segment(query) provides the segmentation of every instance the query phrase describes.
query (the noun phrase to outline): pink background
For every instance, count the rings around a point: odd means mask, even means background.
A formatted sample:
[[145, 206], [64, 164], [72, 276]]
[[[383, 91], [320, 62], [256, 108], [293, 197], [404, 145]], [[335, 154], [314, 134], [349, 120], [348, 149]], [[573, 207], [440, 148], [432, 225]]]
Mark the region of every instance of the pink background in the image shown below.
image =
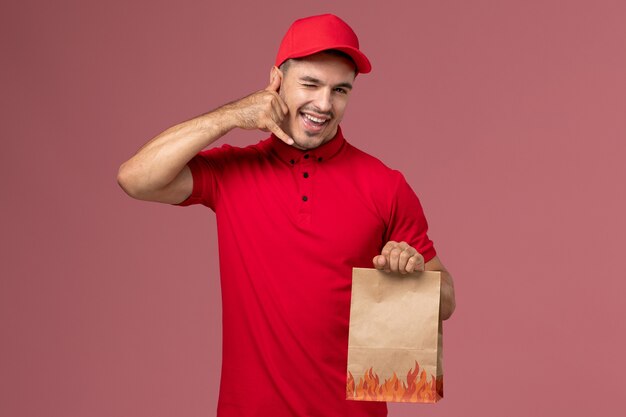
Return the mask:
[[[626, 2], [616, 1], [472, 1], [296, 2], [292, 0], [242, 3], [191, 0], [23, 1], [2, 1], [0, 17], [2, 73], [1, 229], [0, 346], [0, 415], [10, 417], [212, 416], [215, 412], [220, 364], [220, 303], [214, 214], [198, 206], [186, 209], [132, 200], [115, 183], [117, 168], [145, 142], [169, 126], [264, 87], [281, 36], [294, 18], [330, 11], [352, 24], [373, 64], [373, 73], [359, 78], [343, 127], [348, 140], [403, 172], [423, 202], [440, 256], [456, 278], [458, 310], [445, 325], [445, 399], [436, 406], [390, 404], [390, 416], [440, 416], [623, 415], [625, 312], [623, 304], [626, 194]], [[234, 132], [222, 141], [242, 146], [266, 136], [255, 132]]]

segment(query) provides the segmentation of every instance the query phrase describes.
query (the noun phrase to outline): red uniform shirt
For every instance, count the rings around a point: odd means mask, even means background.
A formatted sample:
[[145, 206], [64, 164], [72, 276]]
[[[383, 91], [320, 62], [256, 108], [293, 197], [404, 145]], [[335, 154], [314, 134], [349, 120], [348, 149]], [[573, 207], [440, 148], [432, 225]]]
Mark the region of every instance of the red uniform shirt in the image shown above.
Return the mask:
[[389, 169], [378, 160], [347, 143], [339, 129], [335, 138], [315, 149], [302, 152], [273, 136], [255, 145], [239, 149], [226, 145], [201, 152], [188, 163], [193, 176], [193, 193], [179, 205], [202, 204], [216, 211], [223, 306], [223, 359], [218, 411], [218, 417], [334, 417], [383, 416], [387, 414], [386, 403], [346, 400], [347, 353], [352, 267], [372, 267], [372, 259], [388, 240], [406, 241], [420, 252], [427, 262], [435, 256], [435, 249], [427, 234], [427, 223], [419, 201], [400, 172]]

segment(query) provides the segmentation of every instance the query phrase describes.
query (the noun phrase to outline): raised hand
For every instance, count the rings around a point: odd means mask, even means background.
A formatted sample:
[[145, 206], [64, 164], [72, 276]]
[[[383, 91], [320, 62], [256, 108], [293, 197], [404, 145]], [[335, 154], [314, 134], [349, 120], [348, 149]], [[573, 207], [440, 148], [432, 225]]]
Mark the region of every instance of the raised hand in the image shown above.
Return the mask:
[[234, 111], [237, 122], [237, 126], [243, 129], [258, 129], [271, 132], [286, 143], [290, 145], [294, 143], [293, 139], [282, 130], [280, 125], [288, 113], [288, 107], [278, 94], [282, 79], [277, 69], [272, 72], [270, 84], [265, 89], [258, 91], [235, 102], [231, 103], [230, 108]]

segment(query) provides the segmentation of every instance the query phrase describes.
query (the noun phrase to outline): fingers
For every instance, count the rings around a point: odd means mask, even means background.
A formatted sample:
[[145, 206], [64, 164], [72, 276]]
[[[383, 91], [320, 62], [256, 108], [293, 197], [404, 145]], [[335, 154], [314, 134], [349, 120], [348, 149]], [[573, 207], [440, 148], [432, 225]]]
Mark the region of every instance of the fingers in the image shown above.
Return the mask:
[[282, 130], [276, 123], [272, 121], [272, 122], [267, 124], [269, 125], [266, 127], [280, 139], [289, 145], [291, 145], [294, 143], [293, 139]]
[[286, 143], [290, 145], [294, 143], [293, 139], [283, 131], [279, 125], [285, 117], [288, 111], [287, 107], [280, 97], [275, 93], [272, 94], [276, 97], [271, 101], [270, 108], [266, 115], [265, 120], [261, 127], [262, 130], [266, 129], [270, 131]]
[[384, 270], [388, 272], [398, 272], [402, 274], [410, 273], [416, 271], [424, 271], [424, 258], [417, 250], [409, 245], [405, 242], [388, 241], [381, 251], [381, 255], [378, 255], [373, 258], [373, 262], [375, 269]]
[[288, 108], [287, 106], [277, 93], [276, 96], [276, 100], [272, 100], [272, 106], [274, 111], [276, 115], [280, 115], [281, 116], [281, 120], [286, 116], [288, 112]]
[[[397, 272], [406, 273], [406, 263], [409, 257], [407, 253], [408, 249], [412, 249], [417, 252], [412, 248], [405, 242], [400, 242], [391, 249], [389, 256], [389, 268], [391, 272]], [[413, 254], [411, 252], [411, 257]]]
[[394, 241], [388, 241], [384, 246], [381, 252], [381, 255], [388, 259], [391, 251], [398, 243]]
[[[287, 114], [288, 112], [288, 108], [284, 102], [278, 94], [274, 92], [275, 100], [272, 100], [271, 104], [273, 113], [270, 120], [267, 124], [267, 128], [279, 138], [289, 145], [291, 145], [294, 143], [293, 139], [282, 130], [279, 125]], [[276, 75], [272, 80], [280, 79]]]
[[410, 257], [407, 263], [406, 268], [407, 273], [413, 272], [416, 271], [424, 271], [425, 267], [424, 259], [422, 255], [419, 253], [414, 254], [411, 258]]

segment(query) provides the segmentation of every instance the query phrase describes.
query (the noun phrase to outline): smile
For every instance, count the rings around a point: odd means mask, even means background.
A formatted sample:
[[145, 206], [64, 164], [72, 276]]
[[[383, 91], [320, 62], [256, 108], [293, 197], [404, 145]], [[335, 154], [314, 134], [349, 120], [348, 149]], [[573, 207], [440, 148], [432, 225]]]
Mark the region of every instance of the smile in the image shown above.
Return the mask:
[[304, 114], [305, 117], [312, 121], [316, 123], [321, 124], [327, 121], [326, 120], [326, 119], [319, 118], [312, 116], [308, 114]]
[[325, 125], [330, 119], [330, 118], [314, 116], [306, 113], [301, 113], [304, 122], [306, 126], [314, 129], [319, 128]]

